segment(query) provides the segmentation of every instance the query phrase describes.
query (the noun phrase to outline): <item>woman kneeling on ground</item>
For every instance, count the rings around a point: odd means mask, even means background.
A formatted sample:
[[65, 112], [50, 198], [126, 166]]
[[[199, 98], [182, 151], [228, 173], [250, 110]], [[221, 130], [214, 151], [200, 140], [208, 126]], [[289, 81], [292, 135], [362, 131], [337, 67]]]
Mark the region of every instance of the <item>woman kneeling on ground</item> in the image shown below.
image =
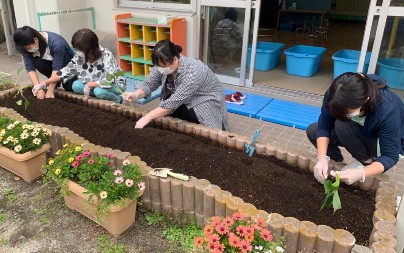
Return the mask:
[[385, 172], [395, 165], [404, 155], [404, 105], [401, 99], [387, 87], [385, 81], [374, 75], [366, 75], [359, 73], [348, 72], [337, 77], [325, 94], [318, 123], [311, 124], [307, 130], [307, 135], [312, 144], [317, 147], [318, 161], [314, 168], [314, 176], [321, 184], [328, 176], [328, 164], [330, 159], [340, 163], [344, 159], [338, 146], [344, 147], [356, 160], [342, 168], [342, 171], [331, 171], [331, 175], [336, 176], [337, 173], [343, 182], [351, 184], [357, 181], [364, 182], [365, 178], [377, 175]]
[[60, 80], [67, 80], [77, 75], [78, 80], [73, 82], [72, 89], [75, 93], [84, 94], [86, 97], [90, 95], [102, 99], [113, 101], [117, 103], [122, 103], [122, 94], [126, 87], [126, 82], [124, 77], [118, 77], [111, 81], [112, 80], [107, 81], [106, 78], [107, 73], [114, 74], [121, 71], [112, 53], [109, 49], [101, 47], [99, 44], [97, 35], [89, 29], [81, 29], [74, 34], [71, 42], [72, 46], [76, 49], [76, 53], [72, 60], [66, 66], [56, 73], [57, 75], [46, 80], [45, 83], [48, 84]]
[[202, 124], [212, 127], [227, 130], [227, 113], [223, 87], [213, 72], [204, 64], [200, 61], [192, 58], [181, 55], [182, 48], [174, 44], [169, 40], [162, 40], [155, 45], [152, 55], [152, 61], [155, 67], [151, 71], [144, 82], [139, 83], [136, 92], [129, 92], [124, 94], [124, 98], [128, 100], [133, 100], [150, 97], [151, 93], [163, 84], [159, 107], [153, 110], [137, 121], [135, 128], [142, 128], [154, 119], [168, 115], [195, 123]]
[[[36, 70], [48, 78], [57, 77], [56, 72], [66, 66], [73, 57], [74, 53], [64, 38], [57, 34], [52, 32], [40, 32], [28, 26], [23, 26], [14, 32], [13, 37], [17, 50], [22, 54], [24, 63], [30, 79], [34, 86], [33, 91], [34, 95], [39, 99], [50, 98], [54, 98], [54, 90], [56, 87], [58, 79], [53, 82], [50, 82], [47, 87], [42, 83], [40, 83]], [[72, 91], [72, 84], [75, 78], [72, 78], [70, 82], [67, 82], [62, 85], [65, 90]], [[47, 88], [46, 95], [44, 89]]]

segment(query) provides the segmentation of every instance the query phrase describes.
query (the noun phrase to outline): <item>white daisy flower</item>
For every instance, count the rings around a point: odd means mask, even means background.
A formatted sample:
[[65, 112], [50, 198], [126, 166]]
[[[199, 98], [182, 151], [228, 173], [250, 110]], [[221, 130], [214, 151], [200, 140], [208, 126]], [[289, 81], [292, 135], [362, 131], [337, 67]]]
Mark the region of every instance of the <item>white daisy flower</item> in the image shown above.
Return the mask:
[[28, 127], [27, 128], [31, 130], [35, 128], [33, 125], [28, 125]]
[[37, 138], [36, 137], [33, 141], [34, 144], [39, 145], [41, 143], [41, 139]]
[[23, 132], [20, 136], [21, 139], [27, 139], [29, 136], [30, 135], [26, 132]]
[[35, 137], [38, 136], [39, 132], [34, 131], [34, 132], [31, 133], [31, 136]]
[[276, 246], [276, 251], [280, 253], [286, 252], [285, 251], [282, 247], [278, 246]]
[[28, 127], [27, 123], [26, 125], [25, 123], [22, 127], [22, 129], [27, 129]]
[[4, 144], [8, 144], [9, 140], [8, 142], [7, 140], [2, 143]]
[[19, 140], [16, 138], [15, 138], [12, 140], [10, 141], [13, 142], [15, 144], [19, 143]]
[[42, 129], [40, 128], [34, 128], [33, 131], [38, 132]]
[[12, 124], [11, 124], [7, 126], [7, 129], [10, 130], [15, 126]]
[[126, 165], [130, 164], [130, 161], [127, 159], [126, 159], [121, 163], [124, 165]]
[[13, 139], [12, 135], [11, 137], [10, 135], [9, 138], [8, 136], [6, 140], [8, 141], [12, 141]]
[[21, 145], [17, 145], [14, 149], [14, 151], [18, 153], [19, 152], [21, 151], [22, 147]]

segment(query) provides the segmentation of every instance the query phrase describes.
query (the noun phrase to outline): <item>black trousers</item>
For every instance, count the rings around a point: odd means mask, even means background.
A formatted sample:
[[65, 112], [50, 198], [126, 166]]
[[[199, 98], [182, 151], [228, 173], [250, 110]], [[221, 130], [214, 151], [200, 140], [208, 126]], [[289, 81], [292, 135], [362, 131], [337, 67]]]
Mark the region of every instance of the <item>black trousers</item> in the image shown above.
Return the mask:
[[[343, 160], [343, 157], [341, 153], [340, 146], [345, 147], [352, 156], [354, 158], [360, 162], [364, 162], [370, 159], [377, 157], [377, 138], [372, 138], [368, 137], [363, 134], [363, 127], [357, 123], [352, 121], [344, 122], [337, 120], [335, 123], [335, 128], [331, 132], [330, 140], [327, 151], [327, 155], [333, 160], [339, 162]], [[313, 123], [307, 128], [306, 133], [308, 138], [312, 144], [317, 148], [316, 144], [318, 123]]]
[[[45, 60], [39, 57], [34, 57], [34, 66], [40, 73], [49, 78], [51, 77], [53, 69], [52, 66], [52, 61]], [[63, 88], [67, 91], [73, 91], [72, 89], [72, 85], [75, 80], [77, 80], [77, 76], [75, 76], [75, 77], [68, 80], [64, 83], [62, 83]], [[57, 87], [59, 87], [60, 83], [61, 82], [57, 83]]]
[[189, 109], [184, 105], [182, 105], [176, 109], [170, 116], [184, 120], [195, 123], [200, 124], [200, 123], [196, 115], [194, 110], [192, 109], [193, 108]]

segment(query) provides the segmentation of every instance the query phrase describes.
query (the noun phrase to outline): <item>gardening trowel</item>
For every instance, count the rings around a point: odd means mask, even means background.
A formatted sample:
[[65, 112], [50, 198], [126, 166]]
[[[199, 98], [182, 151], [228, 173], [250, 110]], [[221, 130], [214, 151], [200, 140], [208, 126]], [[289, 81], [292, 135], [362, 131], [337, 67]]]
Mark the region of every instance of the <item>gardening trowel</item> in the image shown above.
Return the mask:
[[149, 172], [148, 174], [160, 177], [167, 178], [168, 176], [168, 175], [175, 178], [186, 181], [190, 180], [189, 179], [189, 177], [183, 174], [171, 172], [172, 169], [166, 168], [155, 168], [150, 171]]

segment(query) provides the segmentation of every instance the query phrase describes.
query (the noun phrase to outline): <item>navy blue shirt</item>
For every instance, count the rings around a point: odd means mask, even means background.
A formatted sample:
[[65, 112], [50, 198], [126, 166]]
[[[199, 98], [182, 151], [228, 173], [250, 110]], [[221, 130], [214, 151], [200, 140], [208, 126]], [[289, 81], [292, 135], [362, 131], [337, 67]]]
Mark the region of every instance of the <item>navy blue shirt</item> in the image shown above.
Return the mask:
[[[387, 87], [378, 90], [382, 101], [376, 103], [376, 111], [374, 112], [367, 113], [363, 128], [363, 132], [366, 136], [379, 139], [380, 149], [381, 154], [376, 160], [384, 166], [384, 171], [386, 171], [395, 165], [399, 159], [399, 154], [404, 155], [404, 105], [401, 99]], [[335, 124], [335, 118], [327, 109], [325, 105], [328, 99], [329, 89], [325, 93], [318, 124], [317, 137], [326, 137], [330, 138], [330, 134]], [[373, 81], [377, 81], [381, 79], [375, 75], [368, 75]]]
[[[73, 57], [74, 53], [64, 38], [58, 34], [51, 32], [47, 32], [48, 36], [48, 45], [51, 57], [53, 57], [52, 66], [53, 71], [58, 71], [68, 64]], [[34, 58], [30, 52], [26, 52], [25, 50], [21, 50], [21, 52], [27, 72], [36, 71], [33, 61]]]

